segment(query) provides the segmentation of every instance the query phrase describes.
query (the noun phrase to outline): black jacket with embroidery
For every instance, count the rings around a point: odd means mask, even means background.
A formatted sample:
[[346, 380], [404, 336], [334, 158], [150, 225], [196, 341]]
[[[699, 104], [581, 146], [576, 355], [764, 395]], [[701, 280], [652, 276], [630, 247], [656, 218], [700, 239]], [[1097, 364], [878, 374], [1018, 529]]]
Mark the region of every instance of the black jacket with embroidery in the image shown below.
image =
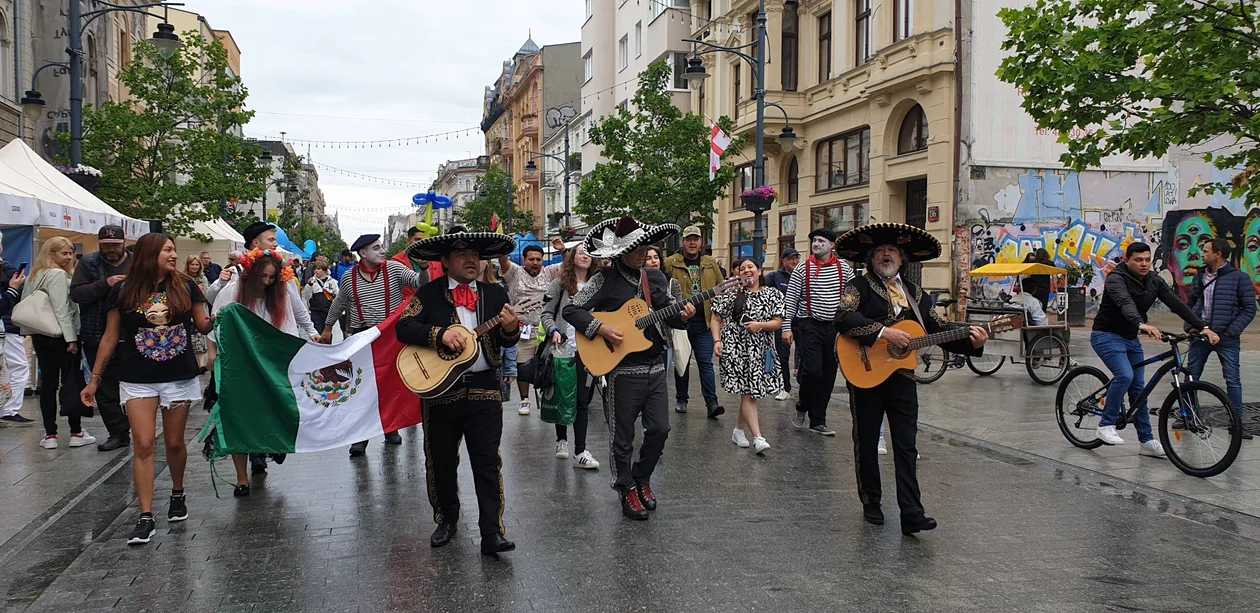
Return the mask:
[[[591, 277], [584, 289], [578, 292], [563, 309], [564, 320], [574, 327], [576, 332], [592, 339], [596, 338], [601, 322], [593, 316], [591, 312], [606, 312], [619, 310], [630, 298], [643, 298], [639, 269], [629, 269], [618, 261], [612, 265], [598, 269]], [[650, 365], [655, 362], [665, 348], [664, 336], [661, 330], [654, 326], [644, 330], [645, 336], [653, 343], [652, 348], [627, 355], [618, 367]], [[674, 304], [674, 299], [670, 292], [670, 282], [659, 269], [646, 269], [651, 297], [651, 305], [655, 310]], [[677, 329], [685, 329], [686, 325], [679, 314], [665, 320], [665, 325]]]
[[[845, 285], [834, 321], [836, 330], [840, 333], [855, 339], [864, 346], [870, 346], [874, 344], [883, 328], [904, 320], [917, 321], [912, 309], [903, 308], [899, 314], [895, 314], [883, 282], [869, 272]], [[907, 296], [913, 296], [927, 321], [920, 322], [928, 334], [939, 332], [950, 324], [935, 310], [930, 296], [902, 277], [901, 282], [907, 290]], [[975, 356], [982, 356], [982, 350], [974, 347], [968, 337], [940, 345], [944, 350], [952, 353]], [[912, 371], [903, 369], [903, 374], [907, 373], [912, 375]]]
[[[440, 342], [441, 335], [451, 324], [460, 324], [449, 283], [444, 279], [426, 284], [419, 289], [408, 304], [396, 328], [396, 336], [401, 343], [426, 347], [436, 347]], [[478, 322], [482, 323], [498, 315], [508, 302], [507, 292], [501, 285], [478, 283]], [[502, 348], [516, 345], [519, 339], [519, 328], [516, 334], [508, 335], [503, 332], [501, 326], [495, 326], [479, 340], [481, 350], [492, 369], [502, 365]]]

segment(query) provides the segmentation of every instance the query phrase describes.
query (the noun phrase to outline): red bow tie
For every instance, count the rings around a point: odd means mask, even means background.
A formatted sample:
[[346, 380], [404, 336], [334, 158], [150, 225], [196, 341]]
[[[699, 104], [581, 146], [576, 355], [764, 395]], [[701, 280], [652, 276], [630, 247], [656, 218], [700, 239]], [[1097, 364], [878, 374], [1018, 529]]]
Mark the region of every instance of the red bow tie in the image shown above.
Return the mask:
[[461, 307], [476, 311], [476, 305], [479, 298], [476, 292], [466, 285], [458, 285], [453, 291], [453, 298], [456, 307]]

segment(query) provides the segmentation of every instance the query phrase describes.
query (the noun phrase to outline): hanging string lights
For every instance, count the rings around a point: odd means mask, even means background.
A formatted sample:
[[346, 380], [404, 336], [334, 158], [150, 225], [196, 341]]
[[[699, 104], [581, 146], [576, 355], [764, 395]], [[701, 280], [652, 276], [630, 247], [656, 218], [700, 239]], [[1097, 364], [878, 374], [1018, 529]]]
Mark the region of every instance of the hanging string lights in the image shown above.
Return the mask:
[[480, 129], [475, 127], [427, 135], [389, 139], [365, 140], [352, 140], [348, 141], [300, 139], [269, 135], [254, 135], [250, 137], [262, 140], [280, 140], [294, 144], [304, 144], [310, 147], [326, 149], [362, 149], [385, 148], [412, 146], [441, 141], [449, 141], [452, 137], [459, 138], [480, 136]]

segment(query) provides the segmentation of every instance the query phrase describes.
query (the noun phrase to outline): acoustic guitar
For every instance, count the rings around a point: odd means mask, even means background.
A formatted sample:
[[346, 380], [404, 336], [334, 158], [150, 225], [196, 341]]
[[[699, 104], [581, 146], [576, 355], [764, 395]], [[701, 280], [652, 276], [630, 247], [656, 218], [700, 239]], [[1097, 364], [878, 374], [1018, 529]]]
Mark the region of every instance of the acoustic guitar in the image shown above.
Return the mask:
[[623, 334], [623, 342], [616, 346], [599, 335], [590, 340], [582, 334], [576, 335], [578, 352], [586, 369], [594, 376], [602, 376], [612, 371], [627, 355], [651, 348], [652, 344], [642, 331], [681, 312], [686, 304], [694, 304], [699, 311], [704, 301], [728, 292], [744, 283], [739, 278], [732, 278], [706, 291], [658, 310], [650, 310], [645, 302], [638, 298], [629, 299], [617, 312], [595, 312], [591, 315], [603, 324], [610, 326]]
[[[481, 353], [479, 339], [501, 323], [501, 316], [496, 316], [472, 330], [458, 324], [453, 324], [446, 328], [464, 338], [463, 350], [456, 352], [446, 347], [439, 338], [438, 347], [404, 346], [396, 359], [396, 366], [405, 385], [422, 398], [432, 398], [447, 392], [463, 374], [475, 364]], [[526, 301], [516, 307], [518, 316], [523, 316], [542, 307], [541, 301]], [[532, 342], [531, 339], [521, 339], [521, 342]]]
[[847, 382], [859, 388], [868, 389], [879, 385], [900, 369], [915, 369], [917, 365], [916, 350], [969, 337], [971, 325], [987, 329], [988, 335], [1019, 329], [1023, 324], [1021, 316], [1013, 314], [997, 317], [985, 323], [954, 327], [934, 334], [927, 334], [919, 323], [907, 320], [896, 323], [891, 327], [908, 333], [912, 338], [906, 348], [895, 348], [882, 338], [869, 347], [864, 347], [857, 340], [842, 334], [837, 336], [836, 352], [840, 368]]

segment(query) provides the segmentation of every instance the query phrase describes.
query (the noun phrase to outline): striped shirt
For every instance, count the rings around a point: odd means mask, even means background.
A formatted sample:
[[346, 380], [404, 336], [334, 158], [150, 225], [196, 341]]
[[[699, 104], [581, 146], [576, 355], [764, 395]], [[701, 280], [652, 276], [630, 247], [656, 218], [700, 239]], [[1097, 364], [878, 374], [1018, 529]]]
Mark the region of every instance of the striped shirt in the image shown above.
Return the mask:
[[[386, 275], [379, 271], [370, 282], [361, 275], [356, 267], [344, 273], [340, 281], [340, 290], [330, 308], [325, 327], [332, 327], [346, 311], [349, 315], [349, 332], [357, 332], [384, 322], [392, 312], [404, 302], [403, 287], [419, 288], [422, 283], [421, 277], [408, 266], [388, 259]], [[387, 292], [384, 280], [388, 276], [389, 287]], [[385, 303], [387, 294], [389, 299], [388, 309]]]
[[[841, 273], [845, 284], [851, 283], [854, 278], [853, 268], [845, 261], [841, 260], [838, 266], [826, 266], [819, 271], [807, 260], [796, 267], [789, 280], [784, 306], [785, 316], [782, 327], [782, 332], [791, 332], [792, 318], [802, 318], [809, 317], [823, 321], [833, 321], [841, 297]], [[817, 270], [817, 274], [809, 279], [809, 296], [806, 295], [806, 274], [807, 270], [812, 274]]]

